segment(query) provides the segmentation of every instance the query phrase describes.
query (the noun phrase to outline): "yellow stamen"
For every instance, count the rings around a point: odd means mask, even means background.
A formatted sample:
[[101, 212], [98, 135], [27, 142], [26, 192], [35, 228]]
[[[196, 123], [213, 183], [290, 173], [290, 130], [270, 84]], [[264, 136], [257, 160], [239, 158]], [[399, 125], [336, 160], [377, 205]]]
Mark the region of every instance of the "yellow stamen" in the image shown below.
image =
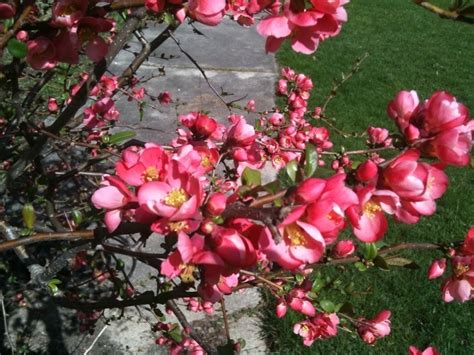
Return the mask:
[[147, 183], [148, 182], [160, 179], [159, 178], [159, 174], [158, 171], [155, 167], [151, 166], [147, 168], [144, 173], [144, 179]]
[[295, 246], [306, 245], [307, 242], [304, 233], [301, 229], [296, 223], [293, 223], [285, 227], [285, 232], [286, 236], [289, 240], [292, 246]]
[[376, 215], [374, 214], [380, 211], [381, 211], [381, 207], [376, 203], [371, 200], [370, 200], [364, 204], [363, 209], [363, 213], [370, 219], [371, 219]]
[[204, 155], [202, 158], [201, 162], [201, 166], [207, 169], [213, 167], [213, 164], [209, 156], [208, 155]]
[[453, 271], [456, 277], [460, 277], [461, 276], [471, 268], [467, 265], [463, 264], [457, 264], [453, 267]]
[[187, 229], [188, 227], [187, 223], [184, 221], [180, 221], [176, 222], [172, 222], [168, 223], [168, 228], [169, 226], [170, 231], [177, 232], [179, 232]]
[[185, 191], [182, 188], [176, 189], [177, 188], [173, 189], [168, 193], [164, 199], [164, 203], [169, 206], [176, 208], [178, 208], [182, 206], [188, 199], [188, 197]]
[[427, 190], [431, 190], [435, 182], [435, 177], [431, 177], [428, 179], [427, 186]]
[[183, 271], [180, 273], [180, 277], [183, 282], [188, 283], [192, 282], [195, 280], [194, 277], [194, 272], [196, 269], [197, 268], [193, 265], [186, 264], [182, 264], [178, 267]]

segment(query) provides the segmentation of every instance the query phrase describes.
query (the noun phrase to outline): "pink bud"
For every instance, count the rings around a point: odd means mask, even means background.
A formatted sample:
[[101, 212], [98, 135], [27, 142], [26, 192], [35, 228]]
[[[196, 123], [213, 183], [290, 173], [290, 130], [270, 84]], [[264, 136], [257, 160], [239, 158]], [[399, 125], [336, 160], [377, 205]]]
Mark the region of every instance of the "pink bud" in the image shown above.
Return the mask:
[[343, 258], [348, 256], [354, 253], [355, 249], [355, 247], [354, 243], [350, 240], [341, 240], [336, 244], [332, 251], [332, 256], [336, 258]]
[[339, 161], [338, 160], [334, 160], [331, 164], [331, 168], [334, 170], [338, 170], [340, 165]]
[[357, 169], [356, 174], [356, 178], [360, 181], [365, 182], [370, 180], [374, 178], [377, 174], [378, 170], [378, 166], [371, 160], [367, 160], [367, 161], [361, 164]]
[[203, 115], [199, 114], [196, 121], [195, 125], [195, 129], [197, 133], [205, 137], [207, 137], [211, 135], [217, 128], [217, 123], [214, 119], [207, 116], [208, 115]]
[[428, 272], [428, 279], [431, 280], [439, 277], [442, 276], [445, 271], [446, 267], [446, 259], [444, 258], [439, 260], [434, 260], [430, 266]]
[[0, 19], [7, 19], [12, 17], [15, 15], [16, 9], [13, 5], [5, 3], [0, 3]]
[[281, 301], [280, 302], [276, 308], [276, 314], [278, 318], [283, 318], [285, 315], [287, 311], [287, 306], [285, 302]]
[[206, 208], [208, 212], [212, 215], [219, 215], [224, 211], [226, 207], [226, 203], [227, 199], [226, 195], [220, 192], [217, 192], [210, 196], [210, 197], [206, 205]]
[[405, 129], [404, 133], [408, 141], [411, 142], [419, 138], [420, 136], [420, 130], [413, 125], [411, 124]]
[[256, 107], [255, 106], [255, 100], [250, 100], [247, 102], [246, 109], [248, 111], [255, 111]]
[[217, 225], [213, 222], [209, 220], [202, 222], [200, 229], [205, 234], [212, 234], [216, 226]]
[[170, 103], [172, 102], [172, 98], [170, 93], [168, 91], [164, 91], [158, 95], [158, 99], [160, 103], [161, 104], [165, 105]]
[[58, 110], [58, 106], [57, 102], [55, 98], [50, 97], [48, 100], [48, 110], [51, 112], [56, 112]]
[[22, 30], [20, 31], [16, 34], [16, 38], [20, 41], [25, 42], [29, 39], [29, 37], [28, 33], [25, 31]]

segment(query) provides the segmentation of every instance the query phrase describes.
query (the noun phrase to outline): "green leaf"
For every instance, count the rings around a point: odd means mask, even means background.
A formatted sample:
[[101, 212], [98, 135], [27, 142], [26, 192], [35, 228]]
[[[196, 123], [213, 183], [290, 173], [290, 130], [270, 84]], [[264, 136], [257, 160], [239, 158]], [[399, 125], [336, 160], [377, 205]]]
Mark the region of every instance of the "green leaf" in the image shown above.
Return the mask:
[[355, 314], [354, 306], [351, 303], [347, 302], [346, 302], [339, 308], [338, 312], [344, 313], [345, 314], [351, 316]]
[[30, 230], [33, 229], [34, 224], [36, 220], [36, 217], [34, 208], [32, 204], [30, 203], [26, 203], [23, 208], [22, 211], [23, 222], [26, 228]]
[[408, 269], [419, 269], [420, 267], [417, 263], [411, 260], [401, 257], [390, 257], [385, 259], [386, 263], [389, 265], [407, 268]]
[[261, 184], [261, 175], [260, 171], [251, 169], [248, 167], [246, 167], [243, 172], [242, 175], [242, 184], [254, 187], [255, 186], [260, 186]]
[[298, 168], [298, 166], [296, 160], [291, 160], [293, 161], [288, 162], [285, 167], [284, 169], [290, 179], [295, 183], [296, 181], [296, 176]]
[[377, 247], [375, 243], [365, 243], [362, 248], [362, 250], [364, 257], [366, 260], [370, 260], [374, 259], [377, 255], [378, 251]]
[[381, 269], [385, 270], [389, 270], [389, 267], [385, 259], [379, 255], [377, 255], [373, 260], [375, 266], [379, 267]]
[[354, 266], [361, 272], [363, 272], [367, 270], [367, 267], [364, 263], [360, 262], [356, 262], [355, 264], [354, 262]]
[[306, 145], [305, 154], [304, 171], [305, 177], [312, 177], [315, 173], [317, 169], [318, 165], [318, 154], [315, 147], [311, 144], [309, 143]]
[[304, 275], [300, 273], [296, 273], [295, 276], [296, 281], [300, 284], [305, 280], [305, 276]]
[[136, 133], [133, 131], [121, 131], [123, 132], [118, 132], [110, 136], [108, 136], [108, 141], [103, 143], [114, 144], [118, 144], [125, 141], [130, 139], [136, 136]]
[[336, 308], [333, 302], [328, 300], [321, 300], [320, 303], [321, 308], [326, 312], [328, 313], [332, 313], [335, 312], [335, 308]]
[[7, 47], [8, 50], [11, 55], [16, 58], [23, 58], [27, 55], [27, 51], [28, 52], [26, 43], [20, 41], [14, 38], [8, 42]]
[[81, 211], [79, 210], [74, 210], [71, 212], [72, 218], [76, 226], [78, 226], [82, 223], [83, 219], [83, 216]]
[[317, 293], [319, 291], [327, 284], [325, 282], [321, 277], [317, 277], [314, 281], [312, 285], [312, 291]]
[[59, 293], [59, 289], [57, 285], [61, 284], [62, 282], [58, 279], [51, 279], [48, 283], [47, 285], [53, 295], [55, 296]]

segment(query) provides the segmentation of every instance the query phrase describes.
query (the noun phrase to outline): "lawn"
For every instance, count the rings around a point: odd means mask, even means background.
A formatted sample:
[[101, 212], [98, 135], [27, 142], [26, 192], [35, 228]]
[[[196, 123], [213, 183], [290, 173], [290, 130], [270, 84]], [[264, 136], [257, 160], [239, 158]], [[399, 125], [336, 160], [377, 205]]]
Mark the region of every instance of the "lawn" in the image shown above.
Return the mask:
[[[310, 75], [315, 85], [312, 104], [321, 104], [331, 88], [333, 79], [350, 70], [355, 59], [366, 52], [370, 54], [359, 73], [344, 85], [327, 109], [327, 114], [336, 118], [338, 127], [346, 131], [362, 131], [369, 125], [395, 128], [385, 113], [387, 104], [400, 89], [416, 89], [423, 99], [438, 89], [449, 91], [474, 111], [474, 84], [472, 78], [474, 51], [474, 26], [441, 19], [405, 0], [355, 0], [347, 6], [349, 20], [338, 37], [324, 42], [313, 56], [297, 55], [284, 46], [277, 56], [280, 66], [292, 66], [297, 71]], [[276, 353], [335, 354], [405, 354], [410, 344], [423, 348], [431, 343], [443, 354], [474, 354], [474, 301], [464, 304], [441, 302], [439, 289], [440, 281], [427, 281], [426, 271], [431, 259], [441, 254], [422, 252], [404, 252], [403, 257], [415, 259], [421, 268], [416, 270], [397, 268], [388, 272], [372, 269], [362, 273], [352, 267], [325, 269], [325, 273], [344, 282], [354, 282], [354, 291], [338, 299], [352, 302], [357, 314], [372, 317], [381, 309], [392, 310], [392, 335], [381, 340], [373, 347], [364, 344], [357, 335], [341, 331], [338, 337], [325, 341], [315, 342], [311, 348], [305, 348], [299, 338], [292, 333], [292, 325], [298, 317], [293, 314], [282, 320], [275, 319], [273, 306], [263, 315], [267, 339]], [[405, 241], [447, 242], [462, 239], [469, 226], [474, 224], [474, 187], [474, 175], [471, 168], [458, 169], [450, 168], [448, 172], [451, 183], [447, 192], [439, 201], [436, 215], [424, 219], [415, 226], [392, 224], [384, 240], [389, 244]], [[337, 142], [349, 147], [351, 143], [336, 137]]]

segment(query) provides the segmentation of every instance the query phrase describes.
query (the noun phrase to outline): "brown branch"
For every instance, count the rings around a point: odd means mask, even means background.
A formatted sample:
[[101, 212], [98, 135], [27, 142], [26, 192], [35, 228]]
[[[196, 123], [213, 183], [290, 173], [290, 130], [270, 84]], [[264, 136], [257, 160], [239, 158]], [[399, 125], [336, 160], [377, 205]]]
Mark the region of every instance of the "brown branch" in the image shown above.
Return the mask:
[[255, 200], [250, 204], [250, 207], [255, 208], [259, 208], [276, 200], [285, 196], [287, 192], [287, 190], [283, 190], [275, 194], [272, 194], [266, 195]]
[[230, 331], [227, 313], [225, 303], [224, 297], [222, 297], [220, 301], [222, 314], [223, 316], [224, 326], [226, 337], [229, 344], [231, 341]]
[[0, 49], [4, 48], [8, 42], [23, 25], [26, 21], [28, 17], [33, 9], [34, 5], [31, 0], [27, 5], [26, 5], [21, 14], [14, 24], [11, 29], [4, 34], [0, 39]]
[[437, 6], [427, 1], [419, 0], [411, 0], [416, 4], [425, 9], [433, 13], [438, 15], [443, 18], [463, 22], [470, 24], [474, 24], [474, 18], [469, 18], [471, 17], [464, 16], [456, 11], [450, 11]]
[[217, 349], [199, 336], [188, 321], [185, 316], [179, 308], [177, 304], [173, 300], [169, 300], [166, 304], [173, 312], [183, 328], [186, 330], [190, 337], [196, 341], [208, 354], [218, 354]]
[[110, 299], [104, 299], [97, 301], [92, 301], [90, 302], [64, 298], [53, 298], [53, 301], [60, 306], [67, 308], [85, 311], [90, 311], [117, 308], [123, 308], [143, 305], [164, 304], [171, 299], [174, 299], [186, 297], [198, 297], [198, 292], [187, 292], [179, 290], [173, 290], [175, 291], [164, 292], [156, 295], [151, 291], [147, 291], [133, 298], [122, 300], [117, 300], [116, 298]]
[[121, 0], [117, 1], [114, 1], [111, 5], [110, 3], [109, 9], [113, 11], [116, 10], [129, 9], [129, 8], [142, 6], [145, 4], [145, 0]]

